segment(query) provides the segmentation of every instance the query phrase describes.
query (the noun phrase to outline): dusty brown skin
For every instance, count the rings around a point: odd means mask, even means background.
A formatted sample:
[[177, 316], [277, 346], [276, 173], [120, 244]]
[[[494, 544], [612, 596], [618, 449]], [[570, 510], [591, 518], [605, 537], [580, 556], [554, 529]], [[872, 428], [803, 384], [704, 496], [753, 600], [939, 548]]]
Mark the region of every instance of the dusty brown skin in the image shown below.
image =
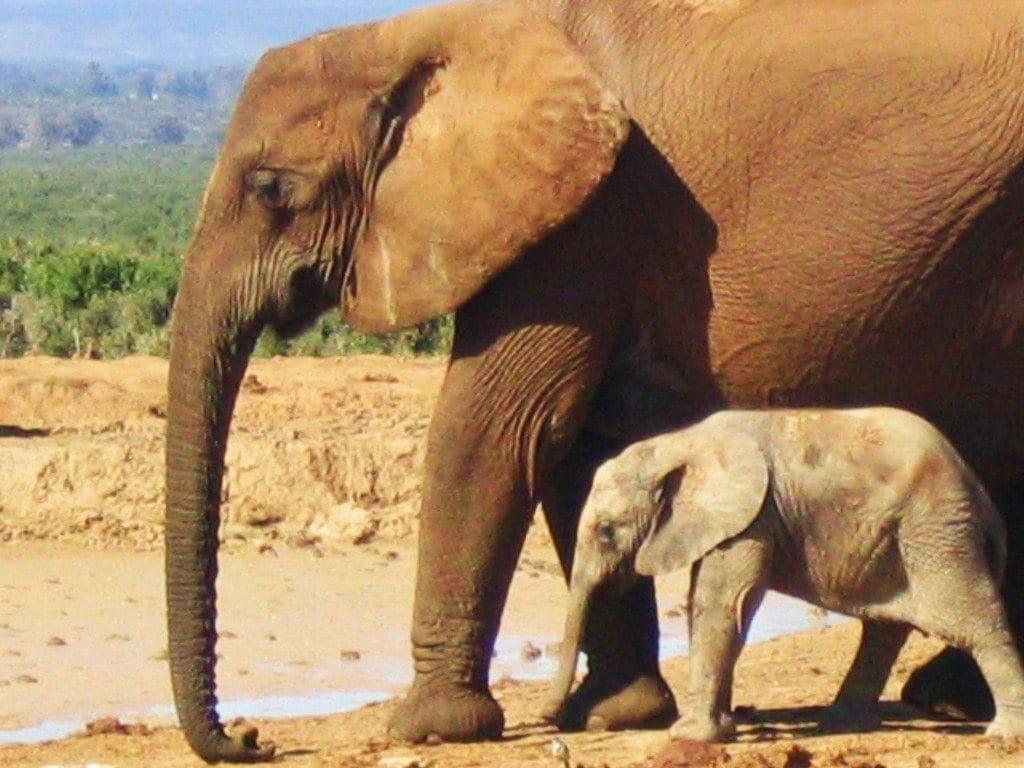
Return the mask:
[[[216, 536], [223, 457], [235, 395], [259, 328], [294, 331], [333, 305], [365, 330], [396, 327], [456, 309], [456, 345], [429, 436], [412, 641], [418, 678], [389, 728], [394, 738], [464, 740], [498, 737], [504, 717], [487, 688], [489, 654], [514, 564], [535, 505], [542, 503], [564, 564], [571, 556], [576, 518], [595, 463], [619, 446], [720, 405], [891, 403], [922, 413], [951, 437], [1009, 516], [1009, 613], [1020, 637], [1022, 426], [1021, 184], [1023, 11], [1012, 4], [969, 2], [715, 2], [537, 1], [528, 8], [514, 2], [447, 4], [386, 22], [332, 32], [265, 55], [240, 97], [188, 255], [174, 320], [169, 396], [167, 556], [170, 657], [179, 715], [193, 749], [209, 761], [266, 759], [255, 738], [227, 739], [216, 716], [214, 679]], [[590, 625], [590, 675], [568, 706], [565, 727], [621, 727], [669, 722], [676, 708], [657, 668], [652, 588], [644, 582], [631, 593], [597, 606]], [[913, 700], [939, 707], [950, 679], [984, 692], [956, 657], [937, 674], [910, 681]]]

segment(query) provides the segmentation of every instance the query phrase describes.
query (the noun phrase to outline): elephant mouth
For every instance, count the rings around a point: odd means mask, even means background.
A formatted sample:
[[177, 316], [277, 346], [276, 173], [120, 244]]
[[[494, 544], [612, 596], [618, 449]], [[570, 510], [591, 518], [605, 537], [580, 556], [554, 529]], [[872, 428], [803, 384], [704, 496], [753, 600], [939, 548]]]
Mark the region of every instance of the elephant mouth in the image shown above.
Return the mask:
[[319, 316], [331, 306], [323, 277], [315, 266], [303, 266], [293, 272], [287, 286], [287, 297], [279, 314], [268, 323], [278, 336], [284, 339], [294, 338], [310, 328]]

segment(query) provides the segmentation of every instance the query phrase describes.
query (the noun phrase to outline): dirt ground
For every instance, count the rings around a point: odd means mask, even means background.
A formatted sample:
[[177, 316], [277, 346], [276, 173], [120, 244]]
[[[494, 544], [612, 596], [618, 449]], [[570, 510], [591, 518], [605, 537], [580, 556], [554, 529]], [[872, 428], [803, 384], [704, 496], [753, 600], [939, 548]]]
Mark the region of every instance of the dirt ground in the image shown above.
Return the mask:
[[[254, 721], [287, 765], [398, 768], [498, 766], [557, 768], [564, 763], [549, 751], [555, 737], [569, 748], [569, 765], [674, 767], [712, 765], [740, 768], [939, 768], [1024, 766], [1024, 743], [984, 738], [982, 725], [923, 721], [894, 701], [909, 669], [938, 649], [934, 642], [914, 635], [886, 689], [885, 726], [874, 734], [818, 736], [813, 723], [835, 691], [854, 651], [858, 629], [852, 622], [749, 645], [737, 667], [735, 700], [745, 719], [738, 742], [704, 752], [693, 745], [669, 745], [664, 732], [559, 735], [537, 719], [553, 661], [546, 643], [559, 635], [565, 592], [544, 527], [535, 523], [514, 582], [491, 679], [509, 722], [503, 742], [416, 747], [386, 741], [387, 718], [410, 678], [408, 634], [415, 563], [416, 507], [429, 411], [443, 375], [444, 362], [361, 357], [338, 360], [260, 360], [251, 366], [240, 401], [228, 456], [218, 647], [221, 698], [232, 717], [253, 700], [280, 700], [282, 716]], [[0, 766], [34, 768], [199, 766], [173, 725], [166, 665], [161, 547], [162, 441], [166, 364], [158, 359], [136, 358], [115, 362], [40, 360], [0, 361], [0, 743], [17, 729], [68, 724], [77, 734], [50, 742], [0, 744]], [[680, 633], [679, 584], [671, 578], [659, 584], [664, 631]], [[341, 705], [325, 691], [370, 691], [386, 701], [336, 715]], [[668, 680], [685, 708], [686, 658], [665, 663]], [[286, 717], [292, 701], [320, 696], [327, 715]]]

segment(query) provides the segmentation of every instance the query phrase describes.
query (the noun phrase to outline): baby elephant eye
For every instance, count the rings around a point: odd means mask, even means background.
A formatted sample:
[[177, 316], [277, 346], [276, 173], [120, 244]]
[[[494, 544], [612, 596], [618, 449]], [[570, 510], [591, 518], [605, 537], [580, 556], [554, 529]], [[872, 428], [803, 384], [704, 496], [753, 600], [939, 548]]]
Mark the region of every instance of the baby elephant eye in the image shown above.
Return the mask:
[[616, 525], [609, 521], [600, 521], [595, 527], [595, 532], [598, 542], [602, 544], [614, 544], [616, 539]]

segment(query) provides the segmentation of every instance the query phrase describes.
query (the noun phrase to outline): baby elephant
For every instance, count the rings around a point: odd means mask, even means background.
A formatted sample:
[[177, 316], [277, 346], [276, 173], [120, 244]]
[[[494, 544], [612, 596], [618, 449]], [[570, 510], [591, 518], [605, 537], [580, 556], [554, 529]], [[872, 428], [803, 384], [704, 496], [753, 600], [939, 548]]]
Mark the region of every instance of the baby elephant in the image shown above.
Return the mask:
[[653, 575], [690, 567], [691, 711], [673, 725], [672, 736], [709, 741], [724, 740], [735, 728], [730, 716], [733, 668], [754, 611], [769, 588], [863, 620], [861, 643], [823, 726], [848, 731], [878, 725], [877, 702], [892, 666], [912, 626], [972, 653], [994, 693], [996, 714], [986, 733], [1024, 736], [1024, 675], [997, 589], [1005, 561], [1005, 534], [1000, 516], [977, 479], [940, 432], [919, 417], [891, 407], [848, 410], [721, 411], [692, 426], [634, 444], [599, 468], [579, 522], [562, 659], [546, 714], [556, 718], [572, 686], [590, 596], [600, 584], [628, 584], [634, 574]]

